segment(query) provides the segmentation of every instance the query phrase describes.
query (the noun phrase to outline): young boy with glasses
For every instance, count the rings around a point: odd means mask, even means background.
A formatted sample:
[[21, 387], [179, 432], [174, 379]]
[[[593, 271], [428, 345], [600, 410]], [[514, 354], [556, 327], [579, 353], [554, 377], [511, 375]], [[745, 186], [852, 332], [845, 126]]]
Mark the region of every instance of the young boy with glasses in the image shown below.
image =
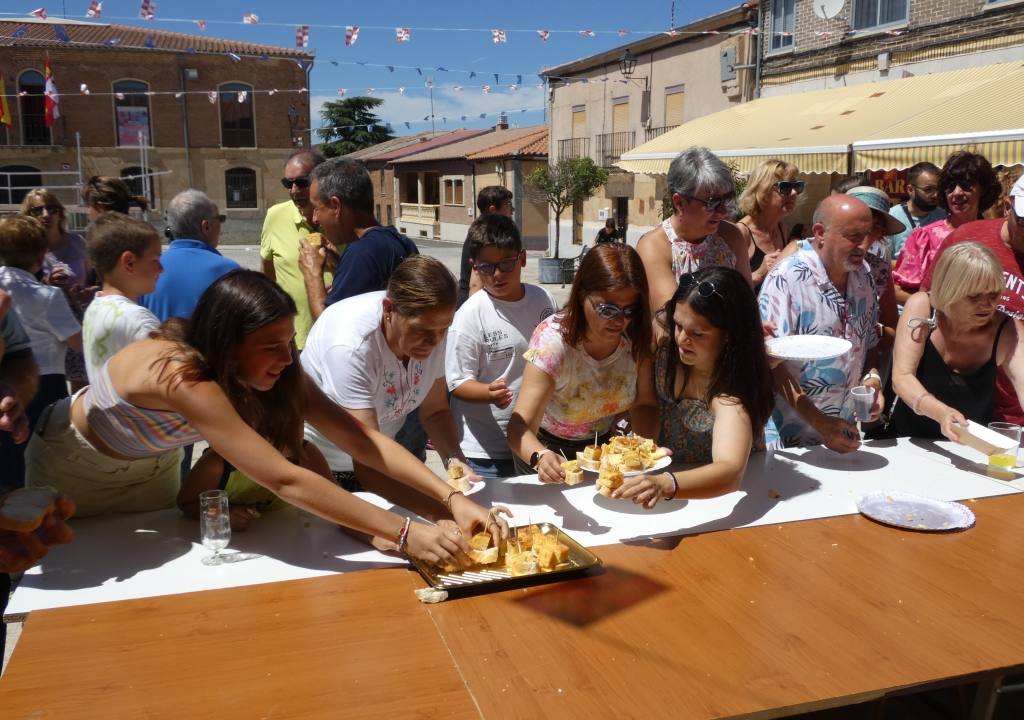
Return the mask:
[[481, 215], [471, 226], [467, 238], [471, 265], [481, 279], [483, 292], [475, 293], [460, 307], [449, 330], [445, 368], [453, 415], [460, 434], [460, 446], [471, 467], [483, 478], [511, 477], [516, 474], [506, 436], [507, 426], [521, 382], [525, 363], [523, 356], [535, 327], [557, 309], [550, 292], [538, 286], [524, 283], [520, 277], [526, 261], [519, 230], [511, 218], [500, 214]]

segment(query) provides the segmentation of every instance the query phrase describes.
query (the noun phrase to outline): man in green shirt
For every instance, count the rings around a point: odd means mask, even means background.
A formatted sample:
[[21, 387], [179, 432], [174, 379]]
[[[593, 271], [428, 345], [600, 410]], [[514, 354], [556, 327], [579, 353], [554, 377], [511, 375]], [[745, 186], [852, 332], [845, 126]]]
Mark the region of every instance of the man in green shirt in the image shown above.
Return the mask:
[[[301, 350], [313, 321], [306, 292], [303, 276], [298, 264], [299, 240], [316, 230], [312, 222], [313, 208], [309, 194], [310, 179], [313, 169], [325, 160], [323, 156], [310, 150], [303, 150], [293, 154], [286, 162], [281, 182], [288, 191], [290, 200], [272, 206], [267, 213], [261, 234], [260, 253], [263, 273], [278, 283], [294, 300], [298, 310], [295, 321], [296, 345]], [[325, 282], [328, 287], [331, 282], [331, 276], [325, 273]]]

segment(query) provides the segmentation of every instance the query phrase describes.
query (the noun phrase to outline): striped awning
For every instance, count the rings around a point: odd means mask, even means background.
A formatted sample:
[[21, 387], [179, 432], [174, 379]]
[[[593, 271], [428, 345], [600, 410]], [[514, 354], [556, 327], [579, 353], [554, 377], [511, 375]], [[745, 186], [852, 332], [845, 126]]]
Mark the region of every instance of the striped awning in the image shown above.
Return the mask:
[[1021, 124], [1020, 103], [1012, 89], [1024, 86], [1024, 62], [1015, 62], [804, 93], [762, 98], [693, 120], [623, 154], [617, 166], [632, 172], [663, 175], [674, 157], [690, 146], [706, 146], [742, 172], [750, 172], [766, 159], [779, 158], [796, 165], [802, 173], [846, 173], [856, 170], [907, 167], [926, 158], [941, 166], [950, 152], [970, 144], [986, 154], [995, 165], [1019, 163], [1024, 132], [1012, 129]]

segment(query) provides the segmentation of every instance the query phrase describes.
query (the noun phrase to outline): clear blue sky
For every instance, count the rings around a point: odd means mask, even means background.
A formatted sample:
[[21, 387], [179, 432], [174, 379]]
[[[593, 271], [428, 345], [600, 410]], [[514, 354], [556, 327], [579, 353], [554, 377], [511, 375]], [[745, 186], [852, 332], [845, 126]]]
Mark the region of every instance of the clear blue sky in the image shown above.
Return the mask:
[[[371, 86], [385, 102], [378, 112], [400, 134], [429, 128], [430, 101], [425, 81], [434, 80], [434, 111], [438, 128], [491, 126], [497, 111], [508, 110], [513, 125], [543, 123], [543, 94], [538, 88], [538, 70], [584, 57], [670, 27], [671, 0], [528, 0], [497, 2], [476, 2], [433, 0], [382, 0], [356, 3], [339, 0], [274, 1], [268, 0], [156, 0], [156, 22], [137, 20], [141, 0], [103, 0], [102, 20], [179, 32], [200, 33], [193, 20], [206, 19], [206, 35], [294, 47], [296, 25], [310, 24], [309, 48], [317, 54], [311, 81], [315, 128], [320, 123], [315, 111], [323, 102], [338, 98], [338, 88], [345, 88], [348, 96], [365, 94]], [[675, 17], [678, 26], [740, 4], [739, 0], [676, 0]], [[18, 0], [27, 12], [42, 4], [52, 18], [66, 12], [68, 18], [83, 19], [90, 0]], [[359, 39], [351, 48], [344, 45], [345, 25], [360, 25]], [[412, 28], [411, 41], [397, 44], [394, 27]], [[495, 45], [489, 32], [493, 28], [507, 30], [507, 43]], [[257, 26], [240, 23], [244, 13], [256, 13], [261, 21]], [[423, 73], [397, 67], [394, 72], [370, 65], [419, 66]], [[523, 85], [514, 93], [507, 86], [521, 73]], [[475, 79], [461, 72], [437, 72], [436, 67], [477, 72]], [[552, 30], [547, 42], [541, 42], [536, 30]], [[581, 37], [576, 31], [592, 29], [596, 37]], [[484, 96], [480, 85], [491, 84], [493, 93]], [[632, 34], [620, 38], [615, 31], [627, 29]], [[7, 1], [4, 15], [14, 10]], [[464, 28], [470, 31], [443, 30], [439, 28]], [[493, 81], [495, 73], [501, 73], [498, 85]], [[478, 117], [481, 112], [491, 113], [485, 120]], [[456, 85], [465, 86], [461, 93], [452, 88]]]

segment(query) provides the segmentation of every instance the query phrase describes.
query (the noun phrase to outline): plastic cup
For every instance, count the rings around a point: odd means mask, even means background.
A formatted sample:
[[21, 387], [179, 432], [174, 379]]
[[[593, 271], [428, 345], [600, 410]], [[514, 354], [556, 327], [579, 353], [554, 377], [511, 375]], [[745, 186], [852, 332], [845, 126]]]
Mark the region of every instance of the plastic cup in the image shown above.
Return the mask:
[[849, 395], [851, 404], [856, 420], [860, 422], [865, 422], [870, 418], [871, 412], [875, 399], [875, 389], [871, 387], [861, 385], [851, 389]]
[[993, 422], [988, 424], [989, 429], [1007, 438], [1006, 447], [999, 452], [988, 456], [988, 466], [995, 469], [1006, 470], [1013, 468], [1017, 462], [1017, 455], [1020, 448], [1021, 426], [1012, 423], [998, 422]]

